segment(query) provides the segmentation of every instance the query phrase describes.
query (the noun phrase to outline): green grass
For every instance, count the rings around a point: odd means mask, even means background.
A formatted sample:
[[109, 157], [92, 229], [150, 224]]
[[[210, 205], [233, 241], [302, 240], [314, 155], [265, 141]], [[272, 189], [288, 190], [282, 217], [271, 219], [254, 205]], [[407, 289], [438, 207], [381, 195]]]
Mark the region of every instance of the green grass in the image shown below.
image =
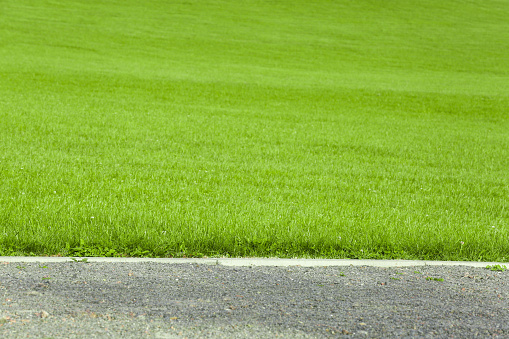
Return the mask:
[[92, 256], [248, 256], [385, 258], [505, 261], [509, 256], [509, 2], [502, 0], [470, 1], [466, 0], [316, 1], [156, 1], [53, 1], [5, 0], [0, 2], [0, 254]]
[[498, 265], [487, 265], [486, 268], [492, 271], [496, 271], [503, 272], [508, 269], [506, 265], [500, 265], [496, 264]]

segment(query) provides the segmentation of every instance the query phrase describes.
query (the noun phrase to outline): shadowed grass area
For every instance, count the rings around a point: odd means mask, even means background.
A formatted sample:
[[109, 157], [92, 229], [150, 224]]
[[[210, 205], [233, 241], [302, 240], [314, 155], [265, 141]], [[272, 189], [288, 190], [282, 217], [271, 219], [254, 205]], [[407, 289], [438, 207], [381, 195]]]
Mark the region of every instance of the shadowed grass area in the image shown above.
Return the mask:
[[505, 1], [342, 1], [146, 1], [6, 1], [0, 2], [0, 255], [27, 254], [65, 255], [349, 257], [503, 261], [509, 258], [509, 72], [509, 4]]

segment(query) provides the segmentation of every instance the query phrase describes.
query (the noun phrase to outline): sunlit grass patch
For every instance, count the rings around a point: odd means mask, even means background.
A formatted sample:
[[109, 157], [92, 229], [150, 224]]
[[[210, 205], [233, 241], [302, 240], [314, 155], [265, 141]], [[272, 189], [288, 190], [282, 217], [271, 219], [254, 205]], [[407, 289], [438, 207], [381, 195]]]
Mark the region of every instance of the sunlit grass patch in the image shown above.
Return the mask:
[[395, 1], [389, 3], [305, 1], [283, 2], [226, 2], [214, 1], [99, 2], [3, 1], [0, 18], [0, 255], [33, 254], [81, 256], [250, 256], [380, 258], [505, 261], [508, 257], [509, 137], [509, 77], [508, 5], [498, 1], [471, 2]]

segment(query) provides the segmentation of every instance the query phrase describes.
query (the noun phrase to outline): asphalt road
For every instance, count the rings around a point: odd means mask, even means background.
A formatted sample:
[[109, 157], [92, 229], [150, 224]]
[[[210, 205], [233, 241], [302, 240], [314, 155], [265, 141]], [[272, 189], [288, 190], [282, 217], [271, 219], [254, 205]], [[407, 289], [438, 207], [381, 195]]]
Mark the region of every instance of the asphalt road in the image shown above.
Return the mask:
[[407, 266], [403, 267], [325, 266], [230, 266], [193, 263], [182, 264], [154, 262], [75, 262], [70, 260], [62, 262], [0, 262], [0, 337], [5, 338], [246, 338], [300, 338], [345, 337], [384, 338], [404, 337], [463, 338], [496, 336], [509, 337], [509, 271], [499, 272], [480, 267], [460, 266]]

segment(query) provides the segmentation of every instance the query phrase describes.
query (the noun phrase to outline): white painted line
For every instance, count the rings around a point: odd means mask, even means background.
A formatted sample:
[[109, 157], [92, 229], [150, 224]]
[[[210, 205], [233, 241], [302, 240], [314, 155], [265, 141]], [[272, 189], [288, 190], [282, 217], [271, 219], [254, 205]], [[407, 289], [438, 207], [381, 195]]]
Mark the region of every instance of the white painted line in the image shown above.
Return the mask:
[[[331, 266], [363, 266], [386, 267], [421, 266], [460, 266], [485, 267], [488, 265], [505, 265], [509, 268], [509, 263], [491, 262], [448, 261], [408, 260], [374, 260], [352, 259], [290, 259], [268, 258], [126, 258], [104, 257], [75, 257], [76, 260], [86, 259], [88, 263], [100, 262], [113, 263], [124, 263], [153, 262], [171, 264], [201, 264], [231, 266], [300, 266], [304, 267]], [[0, 263], [5, 262], [43, 262], [47, 263], [54, 262], [73, 262], [74, 260], [70, 257], [5, 257], [0, 257]]]

